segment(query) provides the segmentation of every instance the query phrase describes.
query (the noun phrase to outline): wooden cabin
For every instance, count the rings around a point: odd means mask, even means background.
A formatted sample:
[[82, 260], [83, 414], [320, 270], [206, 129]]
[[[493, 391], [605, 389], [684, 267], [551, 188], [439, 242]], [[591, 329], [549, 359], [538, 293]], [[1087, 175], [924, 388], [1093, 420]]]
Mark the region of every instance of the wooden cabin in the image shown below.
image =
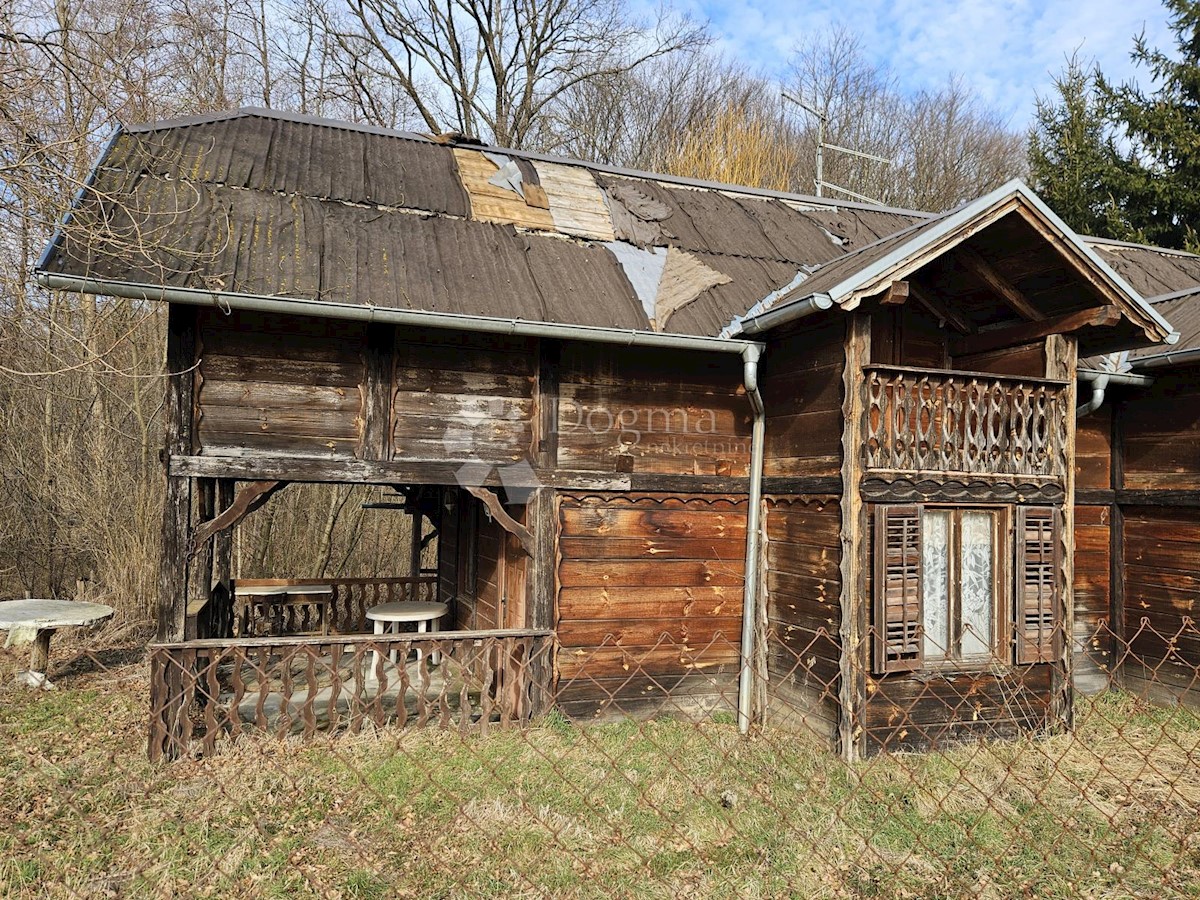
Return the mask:
[[[847, 756], [1071, 726], [1077, 359], [1165, 345], [1179, 336], [1133, 286], [1019, 182], [941, 216], [719, 185], [258, 110], [125, 128], [115, 136], [38, 269], [44, 286], [169, 303], [165, 519], [155, 720], [182, 722], [184, 704], [225, 694], [215, 659], [307, 655], [307, 674], [293, 667], [280, 678], [289, 685], [378, 639], [347, 635], [234, 637], [225, 622], [229, 573], [220, 545], [243, 512], [283, 482], [392, 484], [437, 531], [437, 596], [452, 610], [435, 645], [455, 666], [473, 652], [460, 696], [492, 696], [503, 682], [518, 718], [555, 706], [579, 721], [621, 715], [736, 713], [740, 726], [811, 727]], [[239, 730], [240, 686], [230, 707], [207, 701], [208, 729]], [[313, 684], [301, 706], [310, 729], [312, 708], [343, 691], [336, 671], [334, 688]], [[429, 678], [425, 653], [419, 676], [397, 673], [404, 689]], [[355, 687], [355, 697], [382, 717], [384, 706]]]

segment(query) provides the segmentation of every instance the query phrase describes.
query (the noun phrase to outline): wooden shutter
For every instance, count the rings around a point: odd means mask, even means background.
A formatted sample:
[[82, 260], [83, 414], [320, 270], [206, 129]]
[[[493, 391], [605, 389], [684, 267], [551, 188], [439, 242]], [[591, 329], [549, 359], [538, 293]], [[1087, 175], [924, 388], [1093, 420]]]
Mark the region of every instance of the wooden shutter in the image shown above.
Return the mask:
[[923, 665], [921, 564], [922, 556], [921, 529], [921, 511], [919, 506], [877, 506], [875, 513], [875, 559], [874, 576], [875, 670], [880, 673], [916, 670]]
[[1015, 539], [1016, 546], [1014, 624], [1016, 663], [1026, 664], [1056, 661], [1061, 657], [1063, 620], [1059, 588], [1060, 538], [1057, 512], [1053, 507], [1017, 507]]

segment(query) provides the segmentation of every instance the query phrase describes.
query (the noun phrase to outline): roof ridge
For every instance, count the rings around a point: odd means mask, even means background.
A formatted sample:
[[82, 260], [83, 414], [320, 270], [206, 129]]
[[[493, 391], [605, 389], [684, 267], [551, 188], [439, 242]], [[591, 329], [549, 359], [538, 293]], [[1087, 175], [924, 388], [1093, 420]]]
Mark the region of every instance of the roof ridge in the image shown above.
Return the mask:
[[1200, 255], [1192, 252], [1175, 248], [1170, 248], [1154, 245], [1122, 240], [1080, 234], [1081, 240], [1089, 244], [1147, 250], [1167, 255], [1174, 255], [1192, 258], [1200, 257]]
[[[756, 197], [798, 202], [833, 211], [840, 209], [862, 210], [894, 215], [915, 216], [925, 219], [936, 218], [944, 214], [854, 201], [843, 201], [830, 198], [705, 180], [627, 168], [532, 151], [478, 144], [465, 143], [457, 145], [466, 149], [473, 148], [536, 161], [584, 168], [618, 176], [642, 179], [704, 190], [725, 191]], [[426, 135], [362, 123], [358, 123], [261, 107], [240, 107], [239, 109], [158, 120], [123, 127], [126, 133], [144, 133], [172, 128], [186, 127], [246, 117], [256, 117], [364, 133], [443, 146]]]

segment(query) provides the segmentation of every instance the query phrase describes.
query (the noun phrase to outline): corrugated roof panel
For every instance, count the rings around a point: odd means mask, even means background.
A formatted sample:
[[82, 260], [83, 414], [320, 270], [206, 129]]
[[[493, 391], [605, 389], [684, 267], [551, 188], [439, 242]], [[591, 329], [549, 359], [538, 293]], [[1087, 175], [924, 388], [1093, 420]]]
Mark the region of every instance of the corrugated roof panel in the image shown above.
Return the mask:
[[562, 233], [604, 241], [615, 240], [611, 216], [603, 194], [590, 171], [586, 168], [538, 162], [536, 168], [550, 203], [550, 212], [556, 229]]
[[1200, 256], [1162, 250], [1158, 248], [1098, 242], [1092, 246], [1108, 264], [1145, 297], [1150, 298], [1183, 290], [1200, 284]]
[[419, 209], [459, 216], [468, 215], [467, 201], [449, 148], [417, 141], [266, 118], [246, 117], [146, 132], [128, 132], [120, 135], [110, 159], [110, 166], [261, 191], [297, 193], [318, 198]]
[[841, 247], [830, 240], [821, 226], [806, 213], [778, 200], [743, 197], [736, 197], [736, 201], [748, 214], [754, 218], [776, 251], [774, 257], [811, 265], [818, 265], [836, 258], [845, 252]]
[[1180, 352], [1200, 348], [1200, 292], [1155, 304], [1156, 310], [1163, 315], [1180, 334], [1179, 342], [1169, 347], [1158, 346], [1130, 352], [1130, 359]]

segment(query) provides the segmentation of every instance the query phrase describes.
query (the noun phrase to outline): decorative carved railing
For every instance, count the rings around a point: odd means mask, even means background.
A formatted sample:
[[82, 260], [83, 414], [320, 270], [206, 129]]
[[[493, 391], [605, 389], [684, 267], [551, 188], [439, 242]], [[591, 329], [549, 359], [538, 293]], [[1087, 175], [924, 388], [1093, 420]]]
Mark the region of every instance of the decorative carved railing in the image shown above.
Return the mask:
[[1069, 410], [1065, 382], [1045, 379], [1011, 377], [977, 373], [897, 367], [864, 366], [865, 413], [864, 463], [867, 469], [912, 473], [942, 473], [1016, 476], [1030, 478], [1061, 478], [1065, 475]]
[[[437, 577], [429, 576], [381, 578], [237, 579], [234, 583], [232, 635], [238, 637], [277, 636], [328, 631], [337, 634], [357, 634], [371, 631], [371, 624], [366, 618], [366, 610], [383, 603], [407, 601], [437, 601]], [[239, 588], [258, 587], [316, 586], [332, 587], [332, 597], [328, 599], [299, 591], [288, 596], [278, 609], [272, 609], [270, 599], [239, 593]]]
[[211, 754], [220, 740], [252, 732], [309, 738], [318, 733], [359, 732], [365, 724], [403, 728], [434, 726], [465, 731], [520, 726], [550, 708], [554, 635], [551, 631], [511, 630], [445, 633], [428, 636], [398, 634], [311, 638], [299, 637], [195, 641], [151, 646], [151, 693], [148, 754], [152, 760]]

